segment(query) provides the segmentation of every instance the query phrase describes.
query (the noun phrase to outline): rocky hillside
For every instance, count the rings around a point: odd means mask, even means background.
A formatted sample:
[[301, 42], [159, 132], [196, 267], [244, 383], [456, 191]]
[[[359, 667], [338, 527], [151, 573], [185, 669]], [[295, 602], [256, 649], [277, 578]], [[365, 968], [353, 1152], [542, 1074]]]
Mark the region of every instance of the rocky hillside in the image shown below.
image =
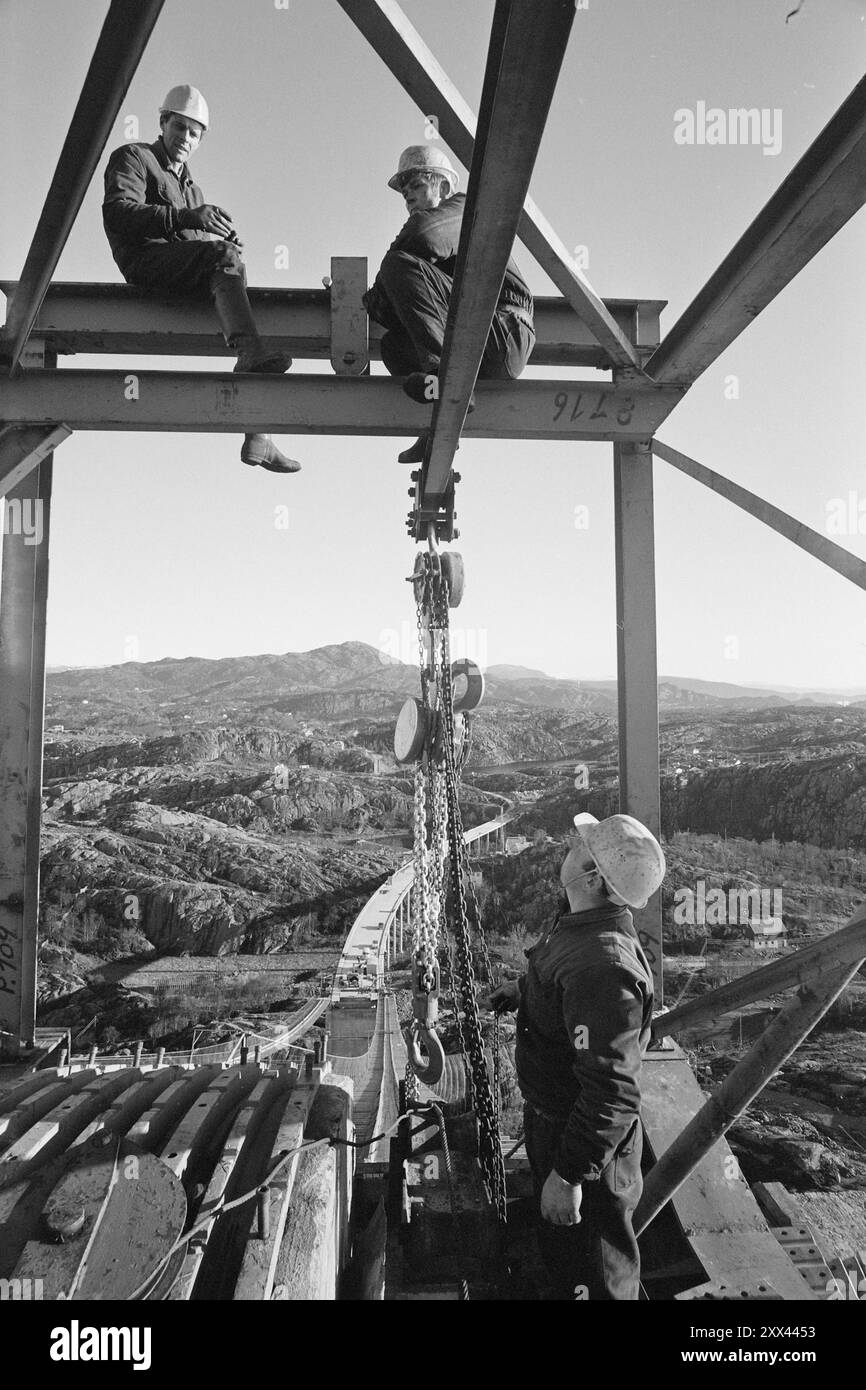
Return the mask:
[[663, 789], [663, 825], [667, 834], [686, 829], [701, 833], [726, 833], [761, 841], [775, 835], [778, 839], [822, 846], [866, 848], [866, 756], [837, 755], [818, 759], [758, 766], [724, 767], [690, 776], [684, 786], [679, 778], [668, 782]]
[[[91, 735], [56, 737], [45, 753], [41, 934], [45, 943], [107, 958], [138, 951], [208, 955], [273, 952], [293, 947], [309, 933], [341, 937], [364, 900], [406, 853], [412, 817], [412, 780], [394, 768], [390, 776], [374, 775], [371, 751], [321, 730], [304, 725], [288, 732], [266, 728], [201, 727], [171, 736], [103, 742]], [[498, 800], [467, 789], [463, 815], [468, 826], [497, 813]], [[43, 975], [44, 990], [54, 990], [49, 974]]]
[[[661, 778], [662, 832], [668, 838], [681, 830], [761, 841], [772, 839], [829, 848], [866, 850], [866, 756], [842, 755], [761, 765], [745, 764], [689, 771], [686, 775], [666, 775]], [[569, 832], [575, 811], [587, 810], [600, 819], [618, 810], [618, 790], [614, 777], [585, 792], [574, 790], [572, 777], [563, 775], [549, 780], [542, 796], [523, 813], [522, 826], [530, 830], [543, 829], [554, 836]], [[484, 782], [500, 792], [533, 784], [527, 778], [500, 775]]]

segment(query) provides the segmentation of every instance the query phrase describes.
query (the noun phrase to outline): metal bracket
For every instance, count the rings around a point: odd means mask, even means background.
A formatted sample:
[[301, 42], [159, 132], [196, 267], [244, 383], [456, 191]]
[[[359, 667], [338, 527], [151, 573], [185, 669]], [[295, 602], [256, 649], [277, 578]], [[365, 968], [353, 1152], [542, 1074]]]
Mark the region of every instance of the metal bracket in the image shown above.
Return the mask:
[[331, 363], [336, 374], [354, 376], [366, 374], [369, 370], [368, 316], [362, 298], [367, 288], [367, 260], [363, 257], [331, 257], [330, 305]]
[[412, 473], [413, 488], [409, 490], [409, 495], [414, 498], [414, 506], [407, 518], [407, 531], [414, 540], [422, 543], [427, 542], [432, 524], [437, 542], [450, 542], [460, 537], [459, 529], [455, 526], [456, 514], [454, 507], [456, 484], [460, 482], [460, 474], [451, 470], [446, 490], [442, 496], [434, 499], [435, 505], [424, 507], [422, 502], [425, 467]]

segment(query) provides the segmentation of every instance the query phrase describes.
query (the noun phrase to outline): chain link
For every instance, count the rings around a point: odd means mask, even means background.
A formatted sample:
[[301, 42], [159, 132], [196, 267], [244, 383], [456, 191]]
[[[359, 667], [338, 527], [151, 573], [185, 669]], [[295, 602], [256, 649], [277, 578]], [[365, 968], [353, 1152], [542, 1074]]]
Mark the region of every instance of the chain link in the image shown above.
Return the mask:
[[[414, 844], [414, 877], [412, 901], [413, 954], [425, 950], [428, 961], [447, 956], [448, 975], [454, 1006], [456, 1034], [467, 1072], [467, 1096], [477, 1116], [480, 1169], [500, 1223], [506, 1220], [505, 1174], [499, 1130], [500, 1098], [498, 1019], [493, 1030], [493, 1085], [483, 1046], [473, 958], [473, 929], [485, 981], [492, 988], [494, 977], [465, 845], [459, 799], [459, 776], [467, 754], [466, 742], [458, 758], [455, 752], [455, 725], [451, 676], [448, 585], [431, 559], [416, 583], [416, 617], [423, 703], [429, 719], [431, 741], [416, 767], [413, 812]], [[448, 931], [445, 873], [447, 859], [450, 883], [450, 904], [454, 917], [453, 947]], [[406, 1068], [406, 1101], [418, 1100], [418, 1082], [410, 1066]], [[440, 924], [445, 950], [440, 949]]]
[[[442, 709], [445, 726], [444, 744], [452, 895], [456, 944], [456, 963], [464, 1006], [464, 1025], [473, 1080], [475, 1107], [479, 1131], [479, 1163], [498, 1219], [504, 1223], [506, 1218], [506, 1187], [497, 1116], [483, 1044], [478, 1007], [466, 902], [466, 886], [468, 882], [476, 917], [476, 930], [480, 929], [480, 914], [471, 879], [458, 796], [458, 779], [454, 747], [454, 722], [448, 626], [448, 600], [447, 585], [443, 583], [434, 597], [444, 635], [442, 669]], [[489, 953], [485, 961], [489, 972]]]

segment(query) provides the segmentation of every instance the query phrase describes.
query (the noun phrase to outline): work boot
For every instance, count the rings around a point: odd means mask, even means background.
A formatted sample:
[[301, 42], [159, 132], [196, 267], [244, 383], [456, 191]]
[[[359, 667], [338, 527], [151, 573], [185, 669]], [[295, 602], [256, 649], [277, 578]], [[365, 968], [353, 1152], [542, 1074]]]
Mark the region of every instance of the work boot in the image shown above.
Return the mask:
[[[429, 437], [429, 432], [424, 432], [416, 441], [412, 446], [398, 454], [398, 461], [404, 464], [410, 464], [423, 463]], [[455, 448], [459, 451], [460, 445], [459, 440]]]
[[257, 336], [251, 339], [245, 338], [231, 345], [239, 351], [238, 359], [233, 369], [234, 373], [250, 373], [283, 374], [291, 368], [293, 360], [288, 354], [277, 352], [268, 352]]
[[424, 432], [418, 438], [413, 445], [398, 454], [398, 461], [403, 464], [412, 464], [423, 463], [429, 436], [428, 432]]
[[270, 436], [263, 434], [246, 434], [241, 452], [241, 461], [250, 466], [259, 466], [274, 473], [294, 473], [301, 470], [300, 463], [284, 455], [274, 444]]
[[[420, 404], [433, 404], [438, 397], [438, 375], [436, 371], [422, 372], [418, 371], [408, 374], [403, 383], [403, 390], [410, 398]], [[470, 397], [467, 409], [467, 413], [471, 412], [475, 406], [474, 392]]]
[[218, 270], [211, 276], [210, 287], [214, 297], [214, 305], [226, 344], [240, 353], [234, 370], [238, 372], [259, 372], [281, 374], [291, 367], [292, 359], [286, 354], [267, 351], [261, 343], [253, 316], [243, 275]]
[[[265, 434], [246, 434], [241, 452], [241, 460], [251, 466], [259, 466], [276, 473], [294, 473], [301, 469], [300, 463], [284, 455], [274, 444], [270, 436]], [[269, 373], [279, 374], [288, 370], [293, 361], [288, 355], [277, 353], [268, 355], [256, 336], [252, 341], [245, 335], [244, 340], [236, 345], [240, 348], [240, 355], [232, 372]]]

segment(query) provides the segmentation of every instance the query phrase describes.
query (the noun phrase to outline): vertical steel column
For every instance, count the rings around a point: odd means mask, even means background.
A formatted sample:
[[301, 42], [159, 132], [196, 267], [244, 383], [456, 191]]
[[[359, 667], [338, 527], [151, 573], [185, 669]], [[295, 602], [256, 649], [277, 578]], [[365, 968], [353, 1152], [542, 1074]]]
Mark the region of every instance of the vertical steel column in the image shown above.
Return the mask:
[[[653, 487], [651, 446], [647, 443], [615, 443], [614, 449], [615, 541], [620, 809], [642, 821], [658, 837], [660, 833], [660, 812]], [[652, 970], [657, 1007], [663, 1001], [661, 909], [661, 892], [657, 892], [643, 910], [634, 910], [635, 925]]]
[[[36, 965], [39, 895], [39, 867], [45, 682], [45, 651], [50, 509], [54, 452], [47, 454], [6, 496], [0, 589], [0, 1053], [13, 1056], [33, 1046], [35, 1034]], [[55, 365], [55, 360], [45, 362], [40, 348], [35, 348], [26, 366]]]

